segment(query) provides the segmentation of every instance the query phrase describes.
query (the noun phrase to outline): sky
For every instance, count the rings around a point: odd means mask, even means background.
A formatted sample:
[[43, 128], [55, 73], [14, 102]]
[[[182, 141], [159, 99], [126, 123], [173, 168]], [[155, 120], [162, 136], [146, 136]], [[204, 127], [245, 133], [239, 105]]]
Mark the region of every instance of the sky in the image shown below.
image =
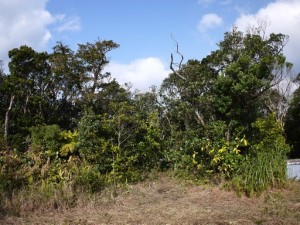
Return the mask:
[[267, 33], [281, 33], [289, 35], [289, 41], [284, 50], [287, 60], [294, 63], [295, 75], [300, 72], [299, 54], [300, 50], [300, 0], [84, 0], [0, 0], [0, 58], [4, 63], [4, 68], [7, 68], [8, 58], [8, 51], [26, 44], [37, 51], [46, 51], [51, 53], [53, 46], [59, 41], [69, 46], [76, 52], [77, 44], [93, 43], [98, 40], [112, 40], [121, 46], [108, 53], [111, 63], [105, 68], [120, 84], [131, 83], [134, 89], [138, 89], [142, 91], [147, 91], [151, 85], [159, 86], [164, 78], [169, 74], [170, 54], [176, 52], [176, 42], [178, 43], [180, 52], [184, 55], [184, 61], [191, 59], [201, 59], [217, 48], [217, 43], [221, 41], [225, 32], [230, 31], [235, 25], [239, 30], [244, 31], [251, 25], [256, 25], [258, 20], [263, 20], [268, 22]]

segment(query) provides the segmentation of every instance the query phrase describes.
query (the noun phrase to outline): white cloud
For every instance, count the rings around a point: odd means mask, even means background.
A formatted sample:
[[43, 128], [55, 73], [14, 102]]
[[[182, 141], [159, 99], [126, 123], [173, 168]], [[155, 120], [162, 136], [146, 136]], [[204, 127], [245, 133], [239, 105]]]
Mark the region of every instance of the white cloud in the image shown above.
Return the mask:
[[53, 36], [49, 27], [50, 25], [59, 26], [53, 29], [61, 32], [66, 31], [72, 31], [80, 29], [80, 21], [78, 17], [67, 17], [63, 15], [57, 16], [52, 14], [46, 10], [46, 5], [49, 0], [0, 0], [0, 60], [4, 61], [5, 66], [8, 62], [8, 51], [14, 48], [19, 47], [22, 45], [27, 45], [38, 51], [45, 50], [49, 41]]
[[271, 24], [267, 28], [267, 33], [280, 33], [284, 34], [289, 35], [289, 42], [285, 48], [284, 53], [289, 61], [294, 62], [296, 72], [299, 73], [300, 71], [299, 57], [300, 47], [300, 0], [278, 0], [274, 2], [269, 4], [265, 8], [261, 8], [257, 13], [253, 14], [241, 14], [239, 18], [236, 20], [235, 24], [240, 30], [244, 31], [251, 25], [257, 25], [257, 20], [265, 20]]
[[212, 13], [211, 14], [207, 14], [202, 17], [197, 27], [199, 31], [204, 32], [207, 30], [217, 26], [220, 26], [222, 23], [223, 22], [221, 17], [216, 14]]
[[55, 29], [59, 32], [72, 31], [79, 31], [81, 29], [80, 18], [76, 16], [71, 17], [67, 17], [64, 15], [60, 15], [56, 17], [59, 24], [57, 28]]
[[148, 91], [152, 85], [160, 86], [164, 78], [166, 78], [170, 71], [166, 69], [164, 65], [160, 59], [155, 57], [150, 57], [146, 58], [140, 59], [135, 60], [128, 64], [122, 64], [114, 62], [110, 62], [110, 64], [106, 67], [105, 71], [111, 72], [113, 78], [115, 78], [120, 84], [131, 83], [134, 89], [137, 89], [141, 91]]
[[210, 4], [214, 2], [214, 0], [198, 0], [198, 4], [205, 5], [206, 5]]
[[27, 1], [19, 0], [0, 0], [0, 6], [1, 4], [0, 13], [0, 55], [1, 59], [6, 59], [8, 51], [15, 47], [18, 47], [25, 44], [40, 49], [49, 41], [51, 37], [51, 33], [46, 26], [54, 22], [54, 18], [49, 12], [44, 9], [47, 1], [45, 0], [31, 0]]

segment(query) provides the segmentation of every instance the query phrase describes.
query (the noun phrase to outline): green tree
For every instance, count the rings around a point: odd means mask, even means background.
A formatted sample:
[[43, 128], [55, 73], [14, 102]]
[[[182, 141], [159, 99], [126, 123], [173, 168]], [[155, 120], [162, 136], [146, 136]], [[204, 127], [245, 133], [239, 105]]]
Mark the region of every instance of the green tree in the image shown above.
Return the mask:
[[4, 134], [4, 123], [6, 111], [7, 106], [7, 102], [8, 96], [5, 90], [5, 81], [7, 78], [7, 77], [4, 72], [3, 65], [2, 61], [0, 59], [0, 150], [5, 147]]
[[109, 63], [108, 52], [118, 47], [118, 45], [112, 41], [105, 41], [97, 41], [94, 43], [78, 44], [78, 48], [76, 52], [74, 52], [67, 46], [59, 42], [54, 46], [53, 51], [50, 57], [51, 67], [54, 79], [56, 84], [55, 91], [57, 97], [56, 118], [58, 119], [57, 123], [65, 129], [74, 129], [77, 125], [81, 112], [90, 108], [97, 113], [97, 112], [102, 104], [105, 108], [105, 101], [109, 101], [109, 99], [104, 100], [105, 94], [108, 99], [110, 94], [112, 96], [118, 92], [122, 93], [122, 89], [116, 81], [111, 79], [109, 72], [103, 72], [104, 67]]
[[[231, 176], [236, 170], [239, 161], [253, 149], [245, 145], [236, 147], [239, 140], [248, 140], [253, 143], [260, 139], [255, 134], [259, 131], [250, 125], [260, 118], [267, 117], [282, 104], [286, 104], [284, 97], [274, 89], [291, 70], [292, 64], [288, 63], [282, 53], [283, 48], [287, 42], [288, 37], [282, 34], [272, 34], [268, 36], [263, 35], [264, 31], [260, 28], [251, 30], [247, 33], [242, 33], [235, 28], [230, 32], [225, 33], [224, 38], [219, 44], [219, 48], [200, 61], [196, 60], [190, 60], [183, 65], [183, 57], [177, 49], [177, 53], [181, 56], [181, 61], [177, 64], [173, 62], [173, 55], [171, 59], [171, 65], [172, 73], [164, 80], [160, 92], [160, 98], [162, 102], [161, 121], [164, 139], [164, 148], [169, 150], [165, 154], [174, 168], [190, 168], [187, 172], [198, 171], [230, 172], [227, 176]], [[276, 106], [270, 108], [270, 102]], [[267, 126], [265, 132], [271, 131]], [[177, 69], [173, 68], [177, 65]]]
[[110, 145], [110, 150], [112, 158], [112, 175], [116, 175], [118, 179], [131, 179], [135, 180], [137, 178], [133, 178], [137, 175], [136, 169], [134, 166], [138, 160], [138, 155], [136, 151], [136, 145], [137, 141], [135, 139], [140, 127], [140, 120], [139, 115], [134, 106], [128, 102], [111, 102], [110, 107], [111, 111], [103, 115], [102, 121], [103, 127], [107, 134]]
[[238, 127], [243, 127], [247, 130], [251, 129], [251, 124], [259, 117], [264, 115], [264, 96], [273, 86], [277, 84], [283, 79], [285, 72], [291, 69], [292, 65], [287, 62], [281, 51], [287, 42], [288, 36], [281, 34], [272, 34], [266, 38], [260, 35], [259, 30], [255, 33], [248, 33], [244, 34], [236, 29], [234, 29], [230, 32], [225, 33], [224, 40], [219, 43], [219, 49], [211, 53], [205, 60], [209, 63], [210, 67], [216, 71], [218, 76], [213, 88], [213, 101], [216, 113], [216, 118], [225, 121], [228, 127], [226, 135], [228, 140]]
[[119, 84], [114, 78], [113, 80], [103, 83], [99, 85], [100, 87], [99, 91], [95, 94], [94, 93], [93, 103], [91, 106], [93, 110], [96, 114], [98, 114], [102, 115], [106, 113], [110, 114], [111, 110], [112, 110], [110, 106], [111, 103], [125, 102], [130, 100], [132, 94], [130, 92], [130, 87], [124, 86], [124, 87]]
[[85, 82], [83, 88], [84, 88], [83, 93], [84, 101], [91, 102], [95, 94], [100, 90], [103, 83], [107, 83], [110, 79], [110, 73], [106, 72], [103, 72], [104, 67], [109, 63], [109, 59], [107, 56], [108, 52], [119, 47], [120, 46], [111, 40], [107, 41], [108, 40], [100, 41], [99, 40], [94, 43], [79, 44], [78, 49], [75, 55], [79, 65], [80, 71]]
[[210, 122], [214, 120], [214, 111], [212, 103], [211, 92], [213, 83], [216, 78], [216, 73], [208, 67], [205, 61], [201, 62], [196, 60], [189, 60], [187, 63], [180, 66], [179, 70], [172, 73], [164, 80], [160, 90], [160, 97], [162, 106], [161, 113], [161, 123], [166, 143], [166, 149], [178, 149], [184, 141], [192, 133], [197, 136], [205, 136], [206, 127]]
[[53, 47], [53, 51], [50, 55], [50, 59], [51, 70], [53, 74], [53, 77], [55, 81], [55, 93], [60, 99], [70, 101], [70, 102], [75, 101], [79, 98], [85, 81], [80, 72], [78, 63], [76, 59], [75, 54], [68, 46], [64, 45], [60, 42], [59, 42]]
[[29, 127], [47, 122], [52, 112], [52, 103], [55, 102], [55, 96], [52, 92], [54, 85], [51, 75], [50, 68], [48, 61], [49, 57], [47, 53], [38, 53], [28, 46], [21, 46], [20, 48], [16, 48], [8, 52], [11, 60], [9, 64], [10, 75], [7, 78], [6, 90], [10, 99], [6, 107], [5, 124], [5, 138], [8, 138], [10, 134], [16, 137], [13, 143], [24, 143], [24, 139], [29, 133]]
[[86, 110], [80, 121], [78, 129], [78, 148], [80, 155], [82, 158], [90, 163], [97, 164], [101, 159], [102, 144], [103, 140], [102, 135], [102, 131], [100, 119], [100, 116], [95, 114], [91, 109], [87, 110]]
[[[296, 91], [294, 93], [288, 110], [287, 115], [285, 122], [285, 132], [288, 143], [292, 146], [292, 150], [290, 154], [291, 159], [292, 158], [300, 158], [300, 88], [298, 87]], [[297, 82], [299, 82], [300, 75], [298, 75]]]
[[55, 85], [53, 92], [55, 93], [56, 99], [52, 122], [53, 123], [57, 124], [62, 128], [67, 130], [74, 129], [77, 125], [82, 107], [80, 103], [80, 99], [85, 81], [85, 79], [79, 67], [79, 64], [75, 56], [75, 54], [68, 46], [64, 45], [60, 42], [59, 42], [53, 47], [53, 51], [50, 55], [49, 62], [50, 60], [51, 70], [52, 74]]

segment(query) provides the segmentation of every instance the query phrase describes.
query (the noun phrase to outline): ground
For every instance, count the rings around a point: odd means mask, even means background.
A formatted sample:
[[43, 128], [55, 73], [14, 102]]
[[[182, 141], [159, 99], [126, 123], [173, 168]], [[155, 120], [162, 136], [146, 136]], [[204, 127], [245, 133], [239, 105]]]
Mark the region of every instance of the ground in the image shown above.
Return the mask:
[[0, 224], [41, 224], [82, 225], [111, 224], [115, 225], [128, 224], [146, 224], [177, 225], [189, 224], [193, 225], [208, 224], [276, 224], [300, 224], [300, 182], [292, 182], [286, 189], [278, 190], [270, 190], [257, 197], [238, 196], [235, 192], [225, 190], [219, 186], [204, 185], [194, 184], [164, 175], [161, 175], [156, 178], [132, 185], [128, 185], [126, 189], [118, 190], [117, 193], [109, 191], [103, 193], [78, 206], [68, 209], [48, 212], [47, 210], [28, 213], [16, 217], [4, 215], [0, 216]]

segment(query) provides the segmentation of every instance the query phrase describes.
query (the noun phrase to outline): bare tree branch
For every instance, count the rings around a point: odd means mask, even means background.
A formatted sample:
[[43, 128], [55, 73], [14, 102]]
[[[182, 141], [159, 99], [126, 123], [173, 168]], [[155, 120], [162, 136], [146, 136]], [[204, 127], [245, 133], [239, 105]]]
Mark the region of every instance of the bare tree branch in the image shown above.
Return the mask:
[[[171, 57], [170, 68], [173, 72], [173, 73], [179, 77], [184, 80], [186, 80], [186, 78], [180, 74], [180, 70], [182, 69], [182, 65], [184, 58], [182, 54], [181, 54], [179, 50], [179, 46], [178, 43], [172, 35], [171, 36], [172, 40], [176, 43], [176, 52], [180, 57], [181, 58], [179, 63], [175, 63], [174, 60], [173, 55], [171, 52]], [[178, 67], [175, 70], [174, 66]]]
[[204, 128], [205, 126], [205, 124], [203, 115], [197, 110], [195, 110], [195, 113], [197, 118], [197, 122], [200, 123]]
[[13, 94], [10, 99], [10, 103], [8, 108], [6, 112], [5, 119], [4, 137], [4, 140], [7, 141], [8, 137], [9, 124], [10, 114], [13, 104], [15, 96]]

